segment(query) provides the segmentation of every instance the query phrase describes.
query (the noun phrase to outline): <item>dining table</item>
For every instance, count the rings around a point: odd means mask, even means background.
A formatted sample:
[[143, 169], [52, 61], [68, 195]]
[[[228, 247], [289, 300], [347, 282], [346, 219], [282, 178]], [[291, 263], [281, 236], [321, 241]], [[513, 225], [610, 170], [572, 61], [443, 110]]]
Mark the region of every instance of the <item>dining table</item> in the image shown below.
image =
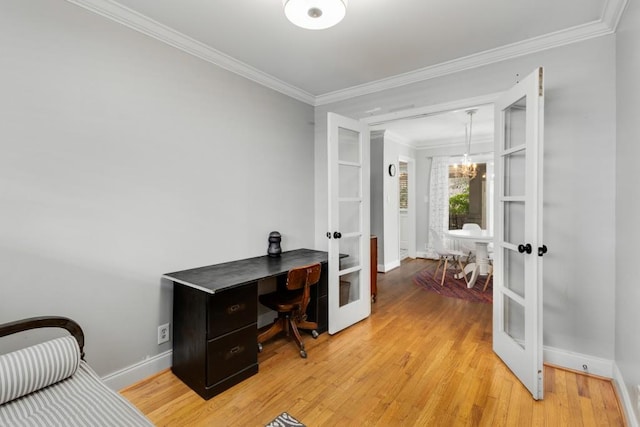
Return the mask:
[[450, 239], [471, 241], [475, 244], [475, 262], [468, 263], [464, 268], [463, 272], [456, 275], [456, 278], [462, 279], [471, 273], [471, 277], [467, 284], [467, 288], [473, 288], [477, 280], [478, 276], [487, 276], [491, 268], [489, 261], [488, 246], [493, 240], [493, 235], [489, 230], [483, 229], [465, 229], [463, 230], [451, 230], [445, 231], [445, 235]]

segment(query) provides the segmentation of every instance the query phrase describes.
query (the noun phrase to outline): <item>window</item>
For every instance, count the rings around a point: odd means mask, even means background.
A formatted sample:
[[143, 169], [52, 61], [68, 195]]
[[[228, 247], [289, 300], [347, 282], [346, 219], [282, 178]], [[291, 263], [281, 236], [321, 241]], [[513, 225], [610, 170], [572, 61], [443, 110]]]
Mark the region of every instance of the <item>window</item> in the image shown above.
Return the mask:
[[407, 163], [401, 162], [399, 164], [399, 209], [404, 210], [408, 209], [408, 176]]
[[[479, 225], [484, 229], [490, 228], [490, 215], [492, 210], [490, 204], [490, 192], [492, 188], [491, 178], [493, 169], [491, 163], [476, 163], [476, 173], [474, 177], [470, 177], [463, 174], [460, 165], [455, 163], [459, 161], [459, 158], [452, 158], [449, 168], [449, 229], [461, 229], [464, 223], [475, 223]], [[489, 169], [491, 173], [486, 173]]]

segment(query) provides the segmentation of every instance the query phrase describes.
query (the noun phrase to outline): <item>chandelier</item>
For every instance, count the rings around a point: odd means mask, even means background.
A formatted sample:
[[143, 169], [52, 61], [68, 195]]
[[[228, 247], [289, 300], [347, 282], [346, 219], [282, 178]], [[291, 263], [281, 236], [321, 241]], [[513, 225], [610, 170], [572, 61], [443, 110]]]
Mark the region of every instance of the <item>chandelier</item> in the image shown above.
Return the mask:
[[470, 155], [470, 150], [472, 134], [472, 129], [473, 115], [478, 111], [475, 109], [467, 110], [467, 114], [469, 115], [469, 124], [465, 126], [465, 135], [466, 151], [464, 154], [460, 165], [454, 165], [455, 171], [458, 174], [463, 177], [467, 177], [471, 180], [477, 176], [477, 164], [472, 162]]
[[347, 0], [283, 0], [284, 10], [286, 16], [293, 24], [306, 29], [319, 30], [331, 27], [339, 23], [344, 17], [346, 13]]

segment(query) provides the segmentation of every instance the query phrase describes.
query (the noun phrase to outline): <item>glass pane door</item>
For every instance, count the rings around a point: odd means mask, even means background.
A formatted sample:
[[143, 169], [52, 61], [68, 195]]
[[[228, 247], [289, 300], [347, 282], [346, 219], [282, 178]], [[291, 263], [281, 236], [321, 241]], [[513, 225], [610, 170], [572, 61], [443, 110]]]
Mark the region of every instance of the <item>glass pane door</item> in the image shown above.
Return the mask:
[[326, 236], [330, 239], [329, 250], [329, 333], [333, 334], [365, 318], [370, 314], [369, 231], [369, 126], [348, 118], [329, 113], [328, 118], [329, 200], [329, 230]]
[[540, 68], [510, 90], [496, 103], [496, 203], [494, 281], [494, 350], [518, 378], [530, 391], [535, 399], [543, 399], [542, 318], [542, 258], [537, 256], [537, 248], [542, 240], [542, 141], [544, 101], [542, 83], [542, 69]]

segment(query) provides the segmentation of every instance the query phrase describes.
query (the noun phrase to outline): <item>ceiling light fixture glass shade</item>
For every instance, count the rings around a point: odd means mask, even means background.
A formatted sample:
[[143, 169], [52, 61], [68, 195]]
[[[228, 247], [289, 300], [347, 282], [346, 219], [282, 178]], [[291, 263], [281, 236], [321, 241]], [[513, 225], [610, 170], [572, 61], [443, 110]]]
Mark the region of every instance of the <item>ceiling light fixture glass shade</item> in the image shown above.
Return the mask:
[[284, 10], [286, 16], [293, 24], [306, 29], [319, 30], [328, 28], [333, 26], [340, 22], [346, 14], [347, 0], [283, 0]]

